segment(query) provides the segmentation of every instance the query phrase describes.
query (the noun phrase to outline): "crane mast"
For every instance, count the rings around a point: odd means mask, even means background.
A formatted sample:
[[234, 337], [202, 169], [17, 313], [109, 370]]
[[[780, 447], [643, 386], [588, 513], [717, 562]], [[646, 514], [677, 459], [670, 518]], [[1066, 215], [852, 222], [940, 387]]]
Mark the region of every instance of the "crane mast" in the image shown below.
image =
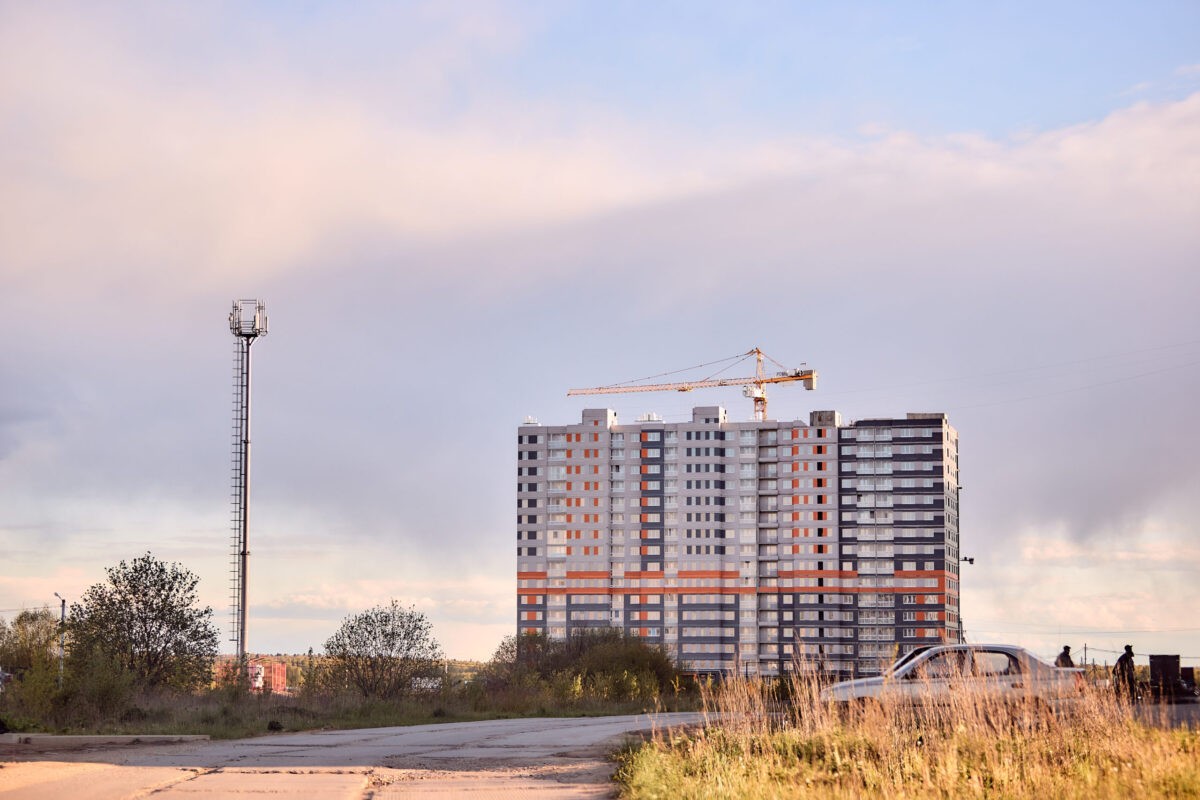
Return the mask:
[[753, 400], [755, 421], [767, 420], [767, 398], [765, 385], [801, 381], [807, 390], [815, 389], [817, 372], [811, 369], [783, 370], [774, 375], [767, 375], [764, 369], [764, 352], [756, 347], [741, 356], [755, 356], [755, 376], [739, 378], [712, 378], [694, 381], [625, 385], [616, 385], [568, 390], [568, 396], [669, 391], [687, 392], [695, 389], [731, 386], [743, 386], [743, 395]]

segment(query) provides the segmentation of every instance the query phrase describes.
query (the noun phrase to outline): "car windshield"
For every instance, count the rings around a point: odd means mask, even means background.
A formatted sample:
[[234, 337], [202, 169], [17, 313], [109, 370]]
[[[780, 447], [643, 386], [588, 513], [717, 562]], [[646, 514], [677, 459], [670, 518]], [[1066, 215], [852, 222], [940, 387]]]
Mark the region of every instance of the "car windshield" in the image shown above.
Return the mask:
[[930, 649], [931, 645], [926, 645], [915, 648], [901, 657], [889, 667], [885, 674], [893, 675], [905, 665], [921, 654]]

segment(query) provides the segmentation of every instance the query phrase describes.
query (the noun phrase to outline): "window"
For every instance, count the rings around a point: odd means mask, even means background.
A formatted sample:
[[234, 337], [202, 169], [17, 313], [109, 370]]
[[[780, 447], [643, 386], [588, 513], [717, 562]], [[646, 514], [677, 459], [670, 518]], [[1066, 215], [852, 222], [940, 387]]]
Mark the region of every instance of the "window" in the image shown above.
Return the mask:
[[1019, 666], [1013, 658], [1005, 653], [997, 651], [975, 651], [974, 656], [974, 671], [977, 676], [988, 677], [1000, 675], [1019, 674]]
[[[910, 679], [925, 679], [929, 680], [944, 679], [964, 674], [964, 658], [967, 654], [963, 651], [951, 651], [942, 653], [928, 659], [909, 672], [906, 677]], [[915, 629], [905, 629], [905, 636], [915, 635]]]

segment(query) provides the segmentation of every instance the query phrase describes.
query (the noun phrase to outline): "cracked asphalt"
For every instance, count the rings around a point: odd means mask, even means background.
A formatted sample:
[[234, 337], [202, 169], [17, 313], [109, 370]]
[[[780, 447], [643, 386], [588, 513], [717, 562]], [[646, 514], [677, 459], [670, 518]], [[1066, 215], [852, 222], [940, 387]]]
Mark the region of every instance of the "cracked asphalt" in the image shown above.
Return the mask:
[[684, 713], [590, 718], [506, 720], [288, 734], [234, 741], [155, 745], [108, 746], [83, 750], [27, 752], [13, 746], [0, 751], [0, 796], [7, 800], [52, 800], [56, 798], [188, 800], [222, 797], [341, 798], [360, 800], [436, 797], [502, 798], [524, 796], [539, 798], [601, 798], [613, 796], [612, 765], [606, 758], [626, 737], [700, 722], [699, 714]]

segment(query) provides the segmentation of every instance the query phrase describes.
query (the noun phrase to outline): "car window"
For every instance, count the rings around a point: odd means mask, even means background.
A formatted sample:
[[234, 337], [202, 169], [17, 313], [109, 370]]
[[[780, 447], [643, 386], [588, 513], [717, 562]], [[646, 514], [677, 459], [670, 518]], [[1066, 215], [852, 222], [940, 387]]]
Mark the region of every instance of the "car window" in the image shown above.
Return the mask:
[[997, 651], [974, 651], [974, 672], [977, 676], [984, 677], [1019, 674], [1021, 670], [1017, 661], [1008, 653]]
[[937, 654], [915, 665], [914, 669], [909, 673], [908, 677], [926, 680], [943, 679], [962, 674], [963, 660], [964, 653], [957, 651], [951, 651]]

